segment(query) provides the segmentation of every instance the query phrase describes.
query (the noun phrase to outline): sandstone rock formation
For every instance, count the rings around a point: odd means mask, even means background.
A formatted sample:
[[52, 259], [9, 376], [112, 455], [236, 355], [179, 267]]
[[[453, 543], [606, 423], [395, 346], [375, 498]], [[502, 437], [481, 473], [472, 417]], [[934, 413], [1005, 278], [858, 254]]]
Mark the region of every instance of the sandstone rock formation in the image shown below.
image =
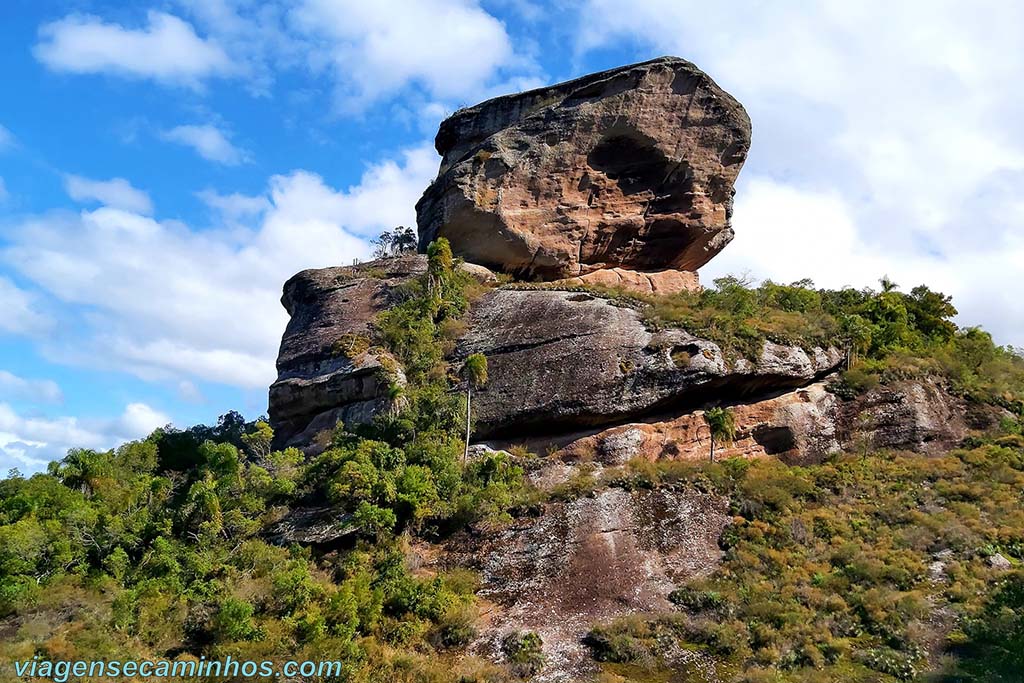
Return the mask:
[[[837, 451], [893, 449], [931, 454], [945, 452], [957, 446], [968, 432], [963, 417], [966, 406], [936, 381], [928, 379], [905, 380], [876, 388], [855, 399], [843, 401], [828, 390], [826, 382], [819, 382], [771, 397], [731, 405], [737, 431], [733, 443], [716, 447], [716, 458], [774, 456], [792, 464], [816, 462]], [[666, 417], [657, 417], [546, 443], [541, 439], [529, 446], [541, 452], [560, 444], [558, 455], [562, 462], [595, 462], [602, 466], [622, 465], [636, 457], [651, 460], [699, 460], [709, 458], [710, 435], [701, 410]], [[572, 470], [555, 466], [554, 470], [541, 476], [550, 482], [570, 475]]]
[[[804, 349], [767, 343], [756, 362], [726, 358], [718, 346], [679, 329], [651, 331], [644, 324], [638, 310], [592, 294], [575, 291], [496, 288], [473, 304], [464, 336], [457, 342], [454, 361], [476, 352], [488, 357], [489, 381], [473, 400], [478, 439], [524, 433], [569, 433], [591, 427], [616, 424], [669, 411], [681, 412], [714, 400], [739, 399], [803, 386], [837, 369], [843, 358], [837, 349]], [[412, 255], [351, 267], [304, 271], [287, 282], [283, 300], [292, 317], [282, 342], [278, 379], [271, 388], [270, 415], [279, 445], [309, 445], [317, 433], [332, 428], [338, 420], [350, 423], [365, 422], [389, 407], [388, 386], [403, 381], [400, 368], [372, 340], [373, 318], [392, 304], [397, 287], [425, 270], [425, 257]]]
[[698, 274], [694, 272], [669, 269], [658, 271], [634, 271], [621, 268], [611, 268], [592, 271], [581, 276], [564, 279], [558, 282], [567, 286], [575, 285], [616, 289], [651, 295], [667, 295], [687, 291], [701, 291]]
[[[366, 422], [376, 413], [387, 408], [386, 387], [392, 379], [384, 375], [384, 367], [389, 365], [386, 352], [369, 344], [369, 326], [376, 313], [393, 303], [391, 294], [396, 285], [425, 270], [425, 258], [408, 256], [355, 267], [343, 267], [301, 271], [285, 284], [282, 303], [291, 317], [284, 334], [277, 362], [278, 378], [270, 387], [269, 418], [275, 430], [276, 446], [308, 445], [320, 431], [332, 429], [337, 422]], [[377, 277], [365, 277], [368, 272]]]
[[666, 596], [677, 585], [711, 573], [722, 554], [717, 541], [729, 520], [724, 499], [690, 490], [627, 491], [609, 488], [593, 496], [548, 505], [541, 516], [521, 518], [509, 527], [495, 531], [468, 532], [453, 539], [446, 548], [445, 561], [474, 568], [480, 573], [482, 584], [479, 595], [491, 604], [487, 625], [471, 648], [478, 653], [497, 656], [502, 637], [510, 632], [528, 630], [541, 634], [547, 661], [539, 680], [580, 680], [594, 665], [582, 640], [592, 626], [626, 614], [673, 609]]
[[747, 397], [802, 386], [835, 370], [844, 359], [838, 349], [815, 349], [811, 353], [799, 348], [766, 343], [757, 362], [726, 358], [718, 346], [679, 329], [647, 330], [637, 310], [588, 293], [563, 291], [499, 289], [486, 294], [472, 309], [466, 335], [458, 342], [458, 356], [481, 352], [488, 358], [489, 382], [475, 397], [476, 433], [481, 439], [533, 432], [567, 432], [586, 427], [621, 422], [640, 416], [694, 408], [709, 401]]
[[420, 249], [439, 236], [448, 237], [456, 254], [473, 262], [521, 275], [549, 279], [573, 277], [604, 267], [646, 271], [670, 269], [694, 271], [718, 253], [733, 238], [730, 222], [734, 184], [750, 145], [750, 120], [741, 105], [694, 65], [682, 59], [667, 57], [590, 75], [530, 92], [500, 97], [460, 111], [442, 123], [434, 144], [443, 157], [439, 174], [417, 205]]

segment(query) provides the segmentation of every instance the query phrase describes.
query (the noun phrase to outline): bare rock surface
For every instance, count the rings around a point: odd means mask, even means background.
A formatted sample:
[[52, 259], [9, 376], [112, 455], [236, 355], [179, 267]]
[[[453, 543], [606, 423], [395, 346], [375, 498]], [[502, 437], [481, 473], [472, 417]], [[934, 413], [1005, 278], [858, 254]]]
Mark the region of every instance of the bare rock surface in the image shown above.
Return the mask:
[[679, 58], [663, 57], [527, 92], [497, 98], [459, 111], [442, 123], [434, 144], [442, 158], [439, 174], [417, 205], [420, 251], [439, 236], [448, 238], [456, 254], [490, 267], [549, 280], [577, 276], [602, 267], [642, 270], [676, 269], [694, 271], [718, 253], [734, 236], [730, 224], [734, 184], [750, 145], [750, 121], [742, 106], [696, 66]]
[[[968, 431], [964, 423], [962, 402], [949, 394], [936, 379], [925, 378], [884, 385], [847, 402], [829, 392], [824, 381], [767, 398], [731, 405], [736, 431], [733, 443], [716, 445], [716, 458], [774, 456], [794, 465], [819, 462], [830, 454], [842, 450], [856, 452], [864, 448], [903, 450], [928, 454], [945, 452], [959, 444]], [[621, 465], [637, 457], [649, 460], [700, 460], [710, 458], [710, 435], [701, 409], [665, 418], [652, 418], [546, 442], [543, 437], [524, 444], [538, 452], [557, 450], [557, 457], [534, 476], [549, 487], [572, 477], [578, 469], [565, 463], [595, 463], [601, 467]]]
[[685, 291], [701, 291], [698, 273], [671, 269], [649, 272], [629, 270], [622, 268], [611, 268], [591, 271], [581, 276], [563, 279], [559, 282], [566, 285], [599, 286], [650, 295], [667, 295]]
[[952, 395], [941, 381], [929, 378], [917, 380], [905, 380], [877, 387], [858, 398], [842, 405], [835, 422], [840, 426], [842, 439], [852, 449], [860, 448], [909, 450], [929, 454], [938, 454], [949, 450], [961, 442], [968, 432], [965, 416], [967, 409], [963, 400]]
[[837, 369], [843, 356], [836, 348], [808, 351], [795, 347], [766, 343], [757, 362], [728, 359], [717, 345], [676, 328], [652, 332], [645, 326], [637, 310], [586, 292], [502, 289], [492, 291], [473, 307], [467, 333], [458, 346], [458, 355], [482, 353], [488, 358], [489, 382], [475, 395], [476, 433], [480, 438], [509, 436], [526, 432], [559, 432], [626, 421], [639, 416], [697, 406], [717, 398], [737, 398], [801, 387]]
[[343, 540], [360, 529], [353, 523], [351, 514], [339, 508], [327, 507], [300, 507], [290, 511], [288, 515], [268, 529], [268, 539], [280, 545], [287, 546], [294, 543], [324, 547], [329, 547]]
[[[589, 293], [563, 290], [494, 289], [475, 302], [468, 318], [467, 330], [457, 345], [455, 361], [477, 351], [488, 357], [489, 381], [474, 397], [475, 433], [480, 439], [531, 431], [569, 431], [627, 421], [640, 416], [690, 405], [694, 407], [717, 397], [741, 397], [801, 387], [834, 370], [843, 361], [838, 349], [811, 350], [768, 343], [756, 362], [726, 358], [717, 345], [677, 329], [650, 331], [635, 309]], [[284, 302], [292, 317], [284, 336], [278, 363], [279, 376], [270, 391], [270, 417], [279, 445], [308, 445], [320, 431], [331, 429], [337, 421], [365, 422], [389, 407], [388, 385], [405, 380], [384, 351], [372, 343], [374, 318], [394, 303], [400, 286], [426, 269], [423, 256], [408, 256], [349, 267], [304, 271], [286, 283]]]
[[278, 378], [270, 387], [269, 416], [277, 446], [310, 444], [319, 431], [332, 429], [337, 422], [365, 422], [378, 412], [387, 408], [386, 389], [392, 378], [386, 377], [382, 366], [383, 350], [370, 348], [371, 325], [376, 314], [395, 303], [394, 294], [396, 287], [426, 270], [426, 257], [411, 255], [356, 266], [306, 270], [294, 275], [284, 286], [282, 303], [291, 317], [284, 333], [277, 362]]
[[724, 500], [704, 493], [663, 489], [631, 492], [612, 487], [570, 502], [549, 504], [538, 517], [517, 519], [513, 525], [496, 532], [468, 533], [451, 541], [444, 561], [477, 569], [483, 578], [480, 595], [493, 605], [485, 628], [470, 649], [487, 656], [500, 657], [500, 642], [508, 632], [529, 630], [542, 636], [547, 663], [535, 680], [550, 681], [582, 680], [595, 668], [582, 639], [594, 625], [628, 614], [672, 610], [666, 596], [680, 583], [711, 573], [722, 558], [717, 539], [729, 521]]
[[[716, 444], [716, 458], [776, 456], [791, 461], [819, 460], [828, 454], [840, 449], [836, 423], [838, 399], [826, 390], [821, 382], [771, 398], [732, 406], [737, 435], [731, 444]], [[572, 461], [592, 460], [603, 465], [622, 465], [635, 458], [651, 460], [707, 460], [710, 456], [710, 434], [701, 409], [666, 419], [625, 424], [576, 439], [561, 449], [561, 457]]]

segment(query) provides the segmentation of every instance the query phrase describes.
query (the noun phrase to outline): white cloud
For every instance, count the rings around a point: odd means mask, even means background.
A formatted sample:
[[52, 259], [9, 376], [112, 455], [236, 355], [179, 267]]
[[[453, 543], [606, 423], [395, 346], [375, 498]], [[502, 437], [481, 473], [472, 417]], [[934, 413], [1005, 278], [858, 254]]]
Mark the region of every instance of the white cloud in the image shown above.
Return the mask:
[[156, 428], [170, 423], [168, 416], [142, 403], [129, 403], [121, 415], [111, 419], [86, 419], [62, 416], [53, 418], [20, 414], [7, 403], [0, 403], [0, 470], [17, 467], [24, 473], [43, 470], [48, 462], [62, 458], [70, 448], [110, 449], [126, 441], [145, 437]]
[[237, 222], [242, 219], [255, 217], [260, 215], [271, 207], [270, 201], [263, 195], [252, 196], [236, 193], [222, 195], [212, 190], [208, 189], [197, 193], [198, 197], [224, 220], [231, 223]]
[[305, 0], [292, 13], [293, 22], [313, 40], [316, 47], [311, 58], [329, 64], [340, 84], [340, 95], [344, 106], [359, 107], [392, 94], [415, 82], [432, 97], [450, 100], [470, 96], [482, 89], [501, 68], [529, 68], [529, 63], [516, 53], [504, 25], [472, 0], [438, 0], [365, 2], [361, 0]]
[[[823, 3], [811, 7], [799, 2], [710, 4], [675, 0], [641, 0], [631, 3], [590, 0], [579, 11], [578, 48], [580, 52], [625, 41], [693, 60], [745, 105], [753, 121], [754, 143], [737, 191], [738, 203], [768, 176], [803, 197], [827, 198], [843, 208], [850, 233], [824, 222], [800, 244], [766, 237], [788, 225], [765, 212], [737, 224], [737, 241], [707, 267], [714, 272], [725, 259], [739, 267], [735, 253], [746, 253], [759, 266], [770, 260], [779, 272], [799, 265], [805, 275], [823, 282], [834, 276], [835, 254], [852, 251], [870, 257], [860, 271], [839, 265], [855, 285], [873, 284], [884, 272], [906, 284], [919, 279], [916, 267], [927, 261], [938, 271], [920, 274], [928, 284], [948, 282], [966, 319], [997, 331], [1002, 342], [1024, 343], [1024, 311], [1015, 306], [1000, 314], [984, 301], [1000, 301], [1018, 286], [1019, 266], [1006, 259], [1019, 247], [1019, 188], [1024, 178], [1024, 90], [1006, 87], [1024, 71], [1024, 53], [1018, 46], [1024, 6], [992, 0], [968, 5], [952, 2], [905, 2]], [[788, 210], [820, 210], [820, 203], [786, 201]], [[786, 217], [799, 224], [805, 219], [798, 213]], [[766, 252], [743, 247], [758, 242]], [[973, 270], [987, 261], [997, 267]]]
[[151, 199], [147, 193], [134, 187], [126, 180], [122, 178], [113, 178], [106, 181], [94, 180], [75, 175], [65, 175], [65, 188], [69, 196], [74, 200], [80, 202], [96, 201], [104, 205], [144, 214], [151, 214], [153, 210]]
[[9, 195], [4, 179], [0, 176], [0, 203], [4, 202], [8, 199]]
[[26, 379], [4, 370], [0, 370], [0, 396], [22, 400], [35, 403], [59, 403], [63, 401], [63, 395], [58, 385], [53, 380]]
[[265, 210], [248, 221], [222, 229], [192, 230], [187, 226], [109, 207], [74, 214], [51, 213], [23, 221], [7, 234], [10, 245], [0, 253], [0, 259], [53, 297], [80, 312], [88, 333], [65, 345], [54, 339], [42, 348], [50, 359], [81, 365], [127, 371], [145, 379], [173, 382], [207, 380], [245, 388], [266, 388], [275, 376], [274, 361], [287, 317], [279, 302], [283, 282], [297, 271], [307, 268], [347, 264], [370, 253], [366, 238], [399, 224], [414, 225], [414, 203], [436, 171], [436, 155], [426, 145], [406, 151], [399, 160], [368, 166], [359, 184], [342, 191], [331, 188], [317, 175], [302, 170], [269, 178]]
[[970, 252], [952, 257], [923, 251], [892, 256], [879, 244], [868, 241], [856, 223], [856, 209], [835, 189], [821, 191], [800, 189], [765, 177], [749, 177], [742, 192], [738, 194], [733, 221], [738, 238], [700, 272], [706, 284], [720, 275], [746, 273], [759, 280], [768, 279], [786, 284], [810, 276], [818, 286], [831, 288], [875, 286], [883, 275], [888, 275], [906, 291], [921, 283], [954, 296], [961, 324], [974, 325], [981, 323], [1000, 340], [1020, 339], [1024, 314], [1024, 302], [1013, 287], [1007, 287], [1007, 278], [1015, 277], [1024, 261], [1024, 236], [1008, 236], [1003, 248], [993, 252]]
[[115, 436], [122, 437], [126, 440], [147, 436], [159, 427], [165, 426], [170, 423], [170, 418], [163, 413], [152, 408], [144, 403], [137, 402], [128, 404], [120, 417], [114, 422], [111, 430]]
[[16, 286], [12, 281], [0, 275], [0, 311], [4, 311], [0, 318], [0, 333], [23, 334], [36, 334], [44, 332], [52, 328], [54, 321], [47, 315], [38, 310], [38, 297]]
[[15, 139], [13, 135], [7, 128], [0, 124], [0, 151], [15, 145]]
[[35, 55], [51, 69], [75, 73], [111, 73], [197, 87], [213, 76], [243, 77], [252, 95], [268, 96], [277, 75], [288, 70], [304, 70], [329, 76], [340, 109], [359, 110], [411, 88], [431, 99], [457, 103], [480, 99], [479, 95], [496, 82], [539, 71], [531, 56], [532, 42], [523, 39], [514, 43], [504, 24], [473, 0], [386, 0], [375, 2], [356, 0], [308, 0], [253, 3], [248, 0], [177, 0], [177, 4], [205, 37], [198, 36], [193, 25], [169, 14], [151, 11], [145, 28], [129, 28], [92, 16], [72, 15], [42, 27]]
[[187, 380], [181, 380], [178, 384], [177, 391], [178, 397], [183, 401], [190, 403], [201, 403], [206, 400], [201, 391], [194, 382]]
[[130, 28], [114, 23], [107, 23], [98, 17], [74, 14], [40, 27], [40, 41], [34, 48], [35, 57], [51, 70], [78, 74], [105, 73], [134, 78], [150, 78], [166, 83], [198, 87], [206, 77], [233, 74], [237, 69], [220, 46], [197, 35], [191, 25], [175, 16], [151, 10], [147, 15], [148, 25], [143, 28]]
[[205, 124], [203, 125], [182, 125], [163, 132], [161, 136], [164, 140], [191, 147], [202, 157], [208, 160], [231, 166], [240, 164], [248, 160], [248, 153], [234, 146], [226, 134], [214, 125]]

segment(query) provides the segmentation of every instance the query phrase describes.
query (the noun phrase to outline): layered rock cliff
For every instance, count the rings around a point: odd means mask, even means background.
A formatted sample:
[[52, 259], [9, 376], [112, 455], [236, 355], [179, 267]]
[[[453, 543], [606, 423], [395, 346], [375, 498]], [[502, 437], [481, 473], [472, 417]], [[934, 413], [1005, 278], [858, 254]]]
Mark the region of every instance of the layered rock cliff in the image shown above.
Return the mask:
[[[497, 286], [474, 303], [452, 357], [454, 361], [477, 352], [488, 357], [489, 381], [476, 398], [474, 433], [477, 439], [552, 436], [695, 408], [710, 402], [737, 401], [801, 387], [833, 372], [844, 360], [838, 349], [805, 349], [766, 342], [757, 361], [727, 358], [717, 345], [680, 329], [648, 330], [635, 307], [586, 291], [516, 289]], [[373, 344], [373, 318], [391, 305], [402, 284], [427, 270], [424, 256], [410, 255], [356, 266], [304, 271], [286, 283], [284, 300], [292, 316], [278, 361], [279, 377], [271, 388], [271, 417], [281, 445], [309, 445], [318, 432], [332, 428], [339, 420], [349, 424], [365, 422], [388, 406], [388, 387], [403, 380], [401, 370], [383, 349]]]

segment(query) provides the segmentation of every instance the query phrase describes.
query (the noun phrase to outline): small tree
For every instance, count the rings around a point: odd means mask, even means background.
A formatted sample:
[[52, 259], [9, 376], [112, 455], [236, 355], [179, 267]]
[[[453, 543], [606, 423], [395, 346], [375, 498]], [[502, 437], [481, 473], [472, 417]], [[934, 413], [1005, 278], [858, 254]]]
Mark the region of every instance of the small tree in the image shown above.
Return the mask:
[[417, 245], [416, 233], [411, 227], [400, 226], [394, 230], [392, 241], [393, 251], [398, 254], [414, 251]]
[[710, 460], [714, 463], [714, 453], [716, 441], [724, 445], [731, 444], [735, 437], [735, 421], [732, 412], [725, 408], [719, 407], [714, 407], [705, 411], [704, 416], [705, 421], [709, 427], [711, 444], [710, 449]]
[[415, 232], [411, 227], [399, 226], [392, 231], [385, 231], [370, 243], [374, 246], [373, 257], [378, 258], [384, 258], [398, 255], [415, 250], [417, 241]]
[[271, 451], [271, 444], [274, 436], [272, 428], [266, 421], [260, 420], [255, 423], [252, 431], [246, 434], [241, 437], [242, 442], [246, 449], [256, 462], [261, 464], [265, 463], [269, 456]]
[[488, 378], [487, 369], [487, 359], [483, 354], [473, 353], [465, 360], [464, 372], [467, 382], [467, 397], [466, 430], [464, 462], [468, 460], [468, 452], [471, 428], [471, 406], [472, 392], [474, 388], [479, 388], [486, 384]]

